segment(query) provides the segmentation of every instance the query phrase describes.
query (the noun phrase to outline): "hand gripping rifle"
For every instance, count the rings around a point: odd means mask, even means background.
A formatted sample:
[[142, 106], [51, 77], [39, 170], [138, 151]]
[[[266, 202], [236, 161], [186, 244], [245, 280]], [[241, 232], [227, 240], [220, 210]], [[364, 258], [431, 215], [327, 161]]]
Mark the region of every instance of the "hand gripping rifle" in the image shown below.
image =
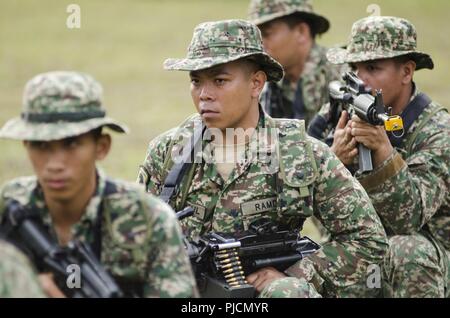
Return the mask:
[[[261, 268], [268, 267], [275, 267], [278, 271], [283, 271], [298, 261], [320, 249], [320, 245], [316, 243], [307, 237], [300, 237], [298, 231], [288, 230], [276, 225], [270, 219], [262, 218], [251, 223], [248, 230], [237, 235], [233, 234], [210, 232], [194, 240], [185, 239], [185, 245], [196, 276], [199, 289], [202, 297], [241, 298], [255, 297], [255, 288], [248, 284], [244, 277]], [[189, 207], [177, 213], [177, 217], [186, 217], [193, 214], [193, 209]]]
[[[112, 298], [123, 297], [122, 292], [111, 276], [102, 266], [88, 244], [75, 240], [68, 243], [66, 247], [62, 247], [52, 240], [44, 227], [39, 215], [30, 210], [26, 209], [16, 201], [12, 199], [7, 206], [3, 220], [1, 229], [4, 233], [7, 239], [14, 243], [26, 253], [30, 256], [40, 272], [48, 272], [52, 273], [56, 284], [67, 297], [82, 298]], [[80, 286], [69, 287], [69, 283], [72, 265], [78, 266], [80, 277]]]
[[[332, 111], [335, 113], [333, 117], [336, 122], [336, 124], [342, 110], [338, 111], [340, 105], [348, 112], [350, 116], [354, 114], [371, 125], [380, 125], [384, 126], [385, 130], [392, 133], [396, 138], [401, 138], [404, 132], [403, 127], [403, 122], [401, 117], [391, 115], [391, 108], [387, 108], [384, 104], [381, 90], [376, 92], [376, 97], [372, 96], [370, 89], [365, 86], [362, 80], [358, 78], [356, 74], [352, 72], [347, 72], [343, 77], [345, 85], [338, 81], [334, 81], [329, 84], [330, 101]], [[371, 154], [371, 150], [366, 147], [362, 144], [358, 144], [359, 162], [359, 172], [362, 173], [372, 171], [373, 167]]]

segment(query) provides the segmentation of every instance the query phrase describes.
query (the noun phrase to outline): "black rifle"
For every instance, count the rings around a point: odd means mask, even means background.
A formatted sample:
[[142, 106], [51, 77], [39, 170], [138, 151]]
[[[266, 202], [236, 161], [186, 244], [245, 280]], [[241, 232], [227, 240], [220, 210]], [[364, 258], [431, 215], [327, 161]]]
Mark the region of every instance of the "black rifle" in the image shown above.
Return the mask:
[[[371, 89], [366, 87], [361, 79], [360, 80], [354, 72], [348, 72], [343, 75], [344, 84], [338, 81], [334, 81], [329, 84], [330, 104], [330, 109], [331, 113], [328, 122], [319, 116], [314, 119], [308, 130], [309, 135], [318, 138], [329, 122], [335, 128], [344, 109], [348, 112], [349, 116], [356, 115], [363, 120], [372, 125], [384, 125], [386, 131], [391, 132], [394, 137], [401, 138], [403, 134], [403, 122], [401, 117], [391, 115], [391, 109], [384, 106], [382, 92], [377, 90], [375, 98], [371, 93]], [[359, 162], [359, 172], [362, 173], [374, 170], [373, 169], [371, 150], [366, 147], [362, 144], [358, 144]], [[330, 137], [334, 133], [330, 133], [325, 142], [330, 145]], [[396, 135], [399, 130], [400, 134]]]
[[[283, 271], [306, 256], [320, 249], [320, 245], [316, 243], [307, 237], [300, 237], [298, 231], [285, 229], [276, 225], [270, 220], [263, 218], [251, 223], [248, 230], [238, 235], [211, 232], [195, 240], [185, 239], [185, 245], [192, 264], [200, 292], [203, 297], [238, 298], [255, 297], [255, 288], [246, 282], [245, 276], [250, 274], [261, 268], [268, 267], [275, 267], [278, 271]], [[192, 208], [187, 208], [176, 215], [186, 217], [192, 214]]]
[[[109, 273], [105, 270], [96, 257], [89, 246], [83, 242], [75, 240], [68, 243], [66, 247], [62, 247], [52, 240], [45, 229], [40, 216], [30, 210], [25, 209], [18, 201], [13, 200], [8, 203], [3, 219], [1, 229], [9, 241], [16, 245], [29, 255], [40, 272], [48, 272], [52, 273], [56, 284], [66, 296], [77, 298], [114, 298], [123, 296], [122, 292]], [[71, 272], [73, 265], [78, 266], [80, 277], [80, 286], [69, 287], [69, 283]]]

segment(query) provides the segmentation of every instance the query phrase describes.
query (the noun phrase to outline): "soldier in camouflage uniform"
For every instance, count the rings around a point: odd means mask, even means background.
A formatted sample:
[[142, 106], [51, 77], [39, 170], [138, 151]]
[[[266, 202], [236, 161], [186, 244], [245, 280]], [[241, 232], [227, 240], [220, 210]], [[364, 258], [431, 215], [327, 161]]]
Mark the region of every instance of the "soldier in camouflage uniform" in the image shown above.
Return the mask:
[[433, 61], [429, 55], [417, 51], [417, 37], [415, 28], [408, 20], [394, 17], [369, 17], [355, 22], [347, 49], [331, 49], [327, 56], [332, 63], [350, 63], [364, 83], [374, 89], [382, 89], [385, 105], [392, 107], [393, 114], [402, 116], [405, 126], [405, 133], [401, 139], [390, 137], [383, 129], [363, 122], [355, 116], [347, 123], [346, 114], [342, 114], [334, 135], [333, 150], [344, 163], [351, 164], [357, 155], [356, 141], [372, 150], [374, 167], [372, 172], [357, 177], [367, 191], [390, 237], [390, 248], [385, 261], [384, 273], [386, 297], [444, 297], [448, 291], [449, 278], [450, 224], [450, 117], [446, 109], [422, 94], [413, 80], [414, 70], [433, 69]]
[[44, 297], [44, 293], [39, 283], [38, 278], [27, 258], [13, 246], [10, 244], [0, 240], [0, 298], [39, 298]]
[[282, 81], [267, 84], [261, 96], [261, 103], [267, 113], [274, 118], [289, 118], [304, 119], [307, 125], [323, 104], [328, 102], [327, 88], [330, 81], [339, 79], [343, 67], [332, 65], [326, 58], [326, 48], [322, 47], [316, 43], [315, 37], [324, 33], [329, 29], [330, 23], [326, 18], [313, 12], [311, 0], [251, 0], [249, 7], [248, 19], [257, 25], [261, 29], [265, 50], [284, 67], [286, 74]]
[[[365, 286], [367, 267], [371, 264], [380, 264], [387, 248], [386, 236], [380, 221], [361, 186], [324, 144], [307, 136], [304, 130], [304, 121], [292, 119], [273, 119], [262, 111], [258, 98], [266, 81], [276, 82], [283, 77], [283, 67], [263, 51], [260, 32], [256, 26], [242, 19], [203, 23], [195, 28], [186, 59], [169, 59], [164, 62], [165, 69], [190, 71], [192, 98], [198, 112], [179, 126], [157, 137], [150, 143], [145, 160], [139, 171], [138, 181], [144, 184], [149, 192], [159, 196], [167, 175], [173, 166], [176, 154], [181, 152], [185, 144], [203, 123], [208, 127], [205, 133], [214, 129], [225, 135], [225, 143], [207, 138], [200, 140], [205, 160], [196, 160], [187, 171], [170, 203], [176, 211], [191, 206], [195, 211], [194, 215], [182, 221], [182, 227], [188, 236], [193, 238], [211, 231], [233, 233], [237, 234], [248, 229], [250, 223], [256, 220], [268, 219], [295, 229], [301, 228], [304, 219], [316, 215], [335, 238], [324, 245], [320, 251], [290, 267], [284, 274], [272, 268], [265, 268], [249, 275], [247, 279], [263, 296], [274, 297], [362, 296], [370, 293]], [[264, 129], [275, 131], [275, 136], [259, 139], [258, 144], [263, 154], [272, 155], [270, 162], [251, 155], [250, 145]], [[234, 149], [234, 161], [208, 160], [207, 148], [213, 153], [231, 145]], [[226, 132], [226, 128], [249, 131], [248, 138], [243, 144], [243, 152], [239, 152], [240, 144]], [[231, 170], [227, 170], [224, 164], [231, 163]]]
[[25, 87], [23, 111], [20, 118], [10, 120], [0, 131], [0, 137], [22, 140], [37, 176], [18, 178], [4, 185], [0, 193], [0, 217], [13, 199], [25, 207], [38, 212], [51, 237], [63, 246], [74, 238], [100, 248], [93, 248], [104, 266], [113, 276], [126, 295], [150, 297], [190, 297], [196, 294], [195, 282], [188, 258], [181, 240], [181, 232], [171, 208], [136, 185], [107, 178], [101, 170], [96, 167], [96, 162], [107, 156], [111, 143], [110, 135], [101, 133], [104, 126], [122, 134], [128, 131], [126, 127], [107, 117], [101, 101], [102, 89], [99, 83], [87, 74], [72, 72], [51, 72], [38, 75], [29, 81]]

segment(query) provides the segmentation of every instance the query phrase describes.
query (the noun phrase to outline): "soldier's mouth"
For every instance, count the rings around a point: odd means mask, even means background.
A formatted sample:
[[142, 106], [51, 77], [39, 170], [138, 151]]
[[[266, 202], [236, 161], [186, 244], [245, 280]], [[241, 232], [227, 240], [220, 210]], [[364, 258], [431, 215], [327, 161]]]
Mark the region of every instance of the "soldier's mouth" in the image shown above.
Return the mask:
[[48, 179], [50, 180], [45, 180], [45, 183], [48, 187], [49, 188], [53, 190], [60, 190], [65, 188], [68, 183], [68, 180], [66, 179]]
[[203, 118], [217, 117], [220, 113], [219, 112], [208, 109], [202, 109], [200, 113]]

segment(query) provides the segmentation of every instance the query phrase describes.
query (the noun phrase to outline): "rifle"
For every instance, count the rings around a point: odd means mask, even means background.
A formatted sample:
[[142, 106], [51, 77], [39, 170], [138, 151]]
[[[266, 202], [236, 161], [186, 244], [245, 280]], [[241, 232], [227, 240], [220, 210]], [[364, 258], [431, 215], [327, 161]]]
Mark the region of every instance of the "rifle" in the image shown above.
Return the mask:
[[[342, 85], [339, 81], [334, 81], [329, 84], [330, 100], [331, 101], [340, 103], [344, 109], [348, 111], [349, 115], [356, 115], [363, 120], [372, 125], [384, 125], [385, 130], [392, 132], [395, 137], [395, 131], [403, 131], [403, 122], [401, 116], [391, 116], [391, 108], [386, 108], [383, 101], [382, 91], [376, 90], [376, 97], [372, 96], [370, 88], [366, 88], [363, 81], [357, 77], [356, 73], [350, 72], [346, 72], [343, 77], [346, 85]], [[371, 154], [371, 150], [366, 147], [362, 144], [358, 144], [359, 162], [359, 172], [362, 173], [372, 171], [373, 167]]]
[[[331, 123], [334, 128], [337, 124], [341, 113], [345, 109], [349, 114], [349, 116], [356, 115], [363, 120], [372, 125], [379, 125], [384, 126], [385, 130], [392, 133], [395, 138], [402, 138], [404, 131], [402, 118], [391, 114], [391, 108], [387, 108], [384, 104], [381, 90], [376, 91], [376, 96], [372, 96], [371, 89], [366, 87], [361, 79], [360, 80], [354, 72], [346, 72], [343, 77], [344, 84], [338, 81], [334, 81], [329, 84], [330, 104], [330, 109], [331, 113], [328, 121], [319, 116], [316, 116], [307, 131], [311, 136], [320, 138], [328, 123]], [[371, 150], [366, 147], [362, 144], [358, 144], [359, 162], [359, 172], [362, 173], [374, 170], [373, 169]], [[331, 133], [324, 141], [330, 146], [333, 133]], [[401, 134], [395, 134], [401, 130]]]
[[[66, 247], [62, 247], [52, 240], [44, 227], [39, 215], [27, 209], [14, 200], [11, 200], [7, 206], [3, 220], [1, 229], [9, 240], [20, 248], [33, 259], [39, 271], [52, 273], [56, 284], [66, 296], [76, 298], [115, 298], [123, 296], [122, 292], [113, 279], [100, 263], [88, 244], [77, 240], [70, 241]], [[81, 285], [70, 289], [68, 282], [70, 277], [68, 271], [72, 265], [78, 265]]]
[[[237, 235], [224, 233], [210, 232], [196, 239], [184, 239], [185, 244], [197, 281], [202, 297], [239, 298], [255, 297], [255, 288], [248, 284], [244, 277], [259, 269], [271, 266], [282, 272], [298, 261], [320, 249], [320, 245], [316, 243], [307, 237], [300, 237], [298, 231], [285, 229], [282, 225], [278, 226], [265, 217], [251, 223], [248, 230]], [[192, 208], [187, 208], [177, 213], [177, 216], [187, 217], [193, 213]]]

